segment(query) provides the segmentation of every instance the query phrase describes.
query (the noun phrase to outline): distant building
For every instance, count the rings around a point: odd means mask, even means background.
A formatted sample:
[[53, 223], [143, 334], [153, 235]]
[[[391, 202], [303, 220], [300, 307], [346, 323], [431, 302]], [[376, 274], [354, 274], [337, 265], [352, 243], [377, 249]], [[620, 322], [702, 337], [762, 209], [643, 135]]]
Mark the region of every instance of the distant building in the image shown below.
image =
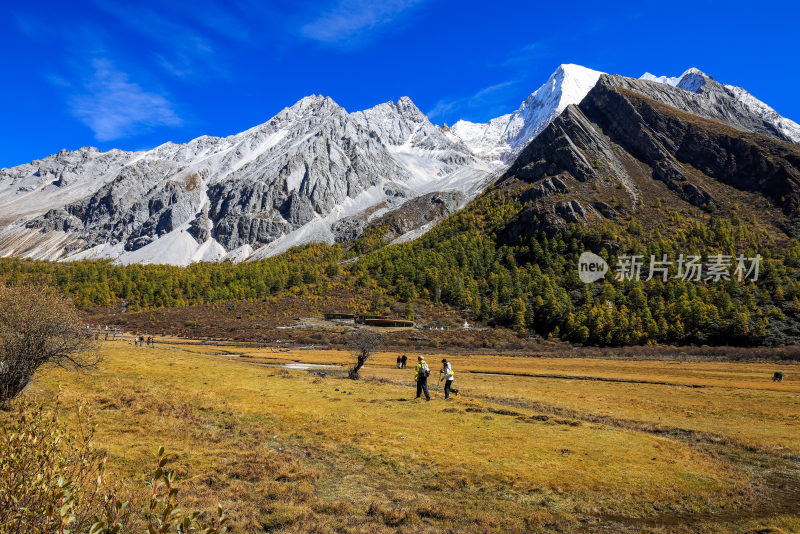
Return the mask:
[[355, 320], [355, 314], [342, 313], [325, 313], [323, 317], [327, 320]]
[[363, 324], [368, 326], [383, 327], [397, 327], [410, 328], [414, 326], [414, 322], [412, 321], [400, 319], [376, 318], [367, 318], [363, 320]]
[[384, 315], [360, 315], [356, 317], [355, 318], [355, 323], [358, 324], [366, 324], [366, 320], [370, 320], [384, 319], [388, 318]]

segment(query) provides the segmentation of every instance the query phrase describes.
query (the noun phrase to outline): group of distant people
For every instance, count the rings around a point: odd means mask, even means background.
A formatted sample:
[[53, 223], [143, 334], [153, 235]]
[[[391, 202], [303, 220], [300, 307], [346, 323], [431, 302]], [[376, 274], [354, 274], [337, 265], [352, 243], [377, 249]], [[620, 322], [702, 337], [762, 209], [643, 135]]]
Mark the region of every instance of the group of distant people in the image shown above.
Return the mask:
[[93, 327], [89, 324], [86, 324], [85, 327], [86, 330], [90, 330], [94, 328], [96, 330], [110, 331], [113, 332], [118, 333], [122, 333], [122, 328], [120, 327], [109, 327], [108, 325], [102, 326]]
[[154, 346], [154, 341], [152, 336], [140, 336], [138, 335], [134, 337], [134, 346], [137, 346], [141, 347], [145, 345], [150, 346]]
[[[431, 372], [430, 368], [425, 360], [423, 356], [418, 356], [418, 362], [415, 368], [415, 373], [414, 378], [417, 386], [416, 397], [418, 400], [424, 394], [426, 401], [430, 401], [430, 396], [427, 382]], [[451, 393], [456, 395], [460, 392], [453, 387], [454, 373], [451, 363], [445, 358], [441, 359], [442, 367], [439, 372], [439, 382], [444, 381], [444, 399], [449, 399]], [[406, 368], [407, 360], [407, 356], [404, 354], [397, 356], [397, 368], [402, 369]]]

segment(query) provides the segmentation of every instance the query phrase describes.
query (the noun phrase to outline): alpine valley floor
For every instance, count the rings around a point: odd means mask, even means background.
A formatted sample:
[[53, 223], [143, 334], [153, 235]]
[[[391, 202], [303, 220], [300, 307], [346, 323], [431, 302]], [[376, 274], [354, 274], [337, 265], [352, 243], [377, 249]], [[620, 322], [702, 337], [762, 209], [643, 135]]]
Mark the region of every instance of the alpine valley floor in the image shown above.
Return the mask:
[[[153, 348], [139, 348], [120, 341], [102, 344], [103, 363], [88, 376], [52, 370], [40, 373], [27, 395], [51, 404], [60, 387], [61, 408], [68, 413], [81, 402], [95, 419], [97, 444], [109, 452], [109, 469], [137, 495], [143, 495], [144, 468], [152, 463], [154, 443], [164, 445], [181, 478], [180, 489], [185, 507], [213, 511], [219, 501], [232, 514], [234, 532], [800, 532], [800, 368], [795, 364], [653, 361], [588, 358], [541, 358], [451, 354], [461, 395], [446, 402], [435, 385], [441, 355], [426, 355], [432, 369], [432, 402], [413, 401], [412, 369], [394, 369], [396, 353], [380, 353], [367, 363], [360, 381], [347, 380], [342, 371], [353, 355], [346, 351], [254, 349], [231, 345], [189, 344], [163, 340]], [[771, 381], [773, 371], [782, 370], [786, 377], [781, 384]]]

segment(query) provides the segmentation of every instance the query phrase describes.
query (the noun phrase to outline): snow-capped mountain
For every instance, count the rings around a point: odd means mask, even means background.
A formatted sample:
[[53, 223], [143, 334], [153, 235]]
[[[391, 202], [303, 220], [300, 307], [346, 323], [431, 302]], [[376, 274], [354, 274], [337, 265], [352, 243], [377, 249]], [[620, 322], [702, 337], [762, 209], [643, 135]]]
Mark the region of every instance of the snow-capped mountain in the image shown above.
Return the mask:
[[515, 111], [481, 124], [461, 120], [449, 129], [434, 125], [407, 97], [350, 114], [330, 98], [313, 95], [302, 99], [259, 126], [229, 137], [203, 136], [184, 144], [167, 143], [148, 151], [132, 152], [84, 148], [71, 152], [65, 150], [40, 160], [0, 171], [0, 256], [20, 256], [53, 260], [109, 258], [121, 263], [164, 263], [184, 265], [197, 261], [242, 260], [269, 257], [296, 245], [316, 241], [332, 242], [354, 239], [370, 224], [390, 227], [388, 238], [400, 241], [418, 236], [478, 194], [513, 163], [522, 150], [567, 109], [575, 108], [603, 79], [609, 87], [632, 90], [679, 110], [789, 142], [800, 143], [800, 127], [742, 89], [721, 84], [694, 68], [675, 78], [645, 74], [641, 80], [606, 74], [575, 65], [562, 65]]
[[756, 98], [746, 90], [740, 87], [718, 83], [711, 77], [696, 68], [690, 68], [679, 77], [656, 76], [649, 73], [642, 75], [640, 79], [658, 82], [706, 96], [710, 99], [718, 102], [730, 99], [737, 101], [735, 107], [743, 108], [734, 111], [756, 117], [772, 126], [777, 137], [795, 143], [800, 143], [800, 124], [781, 116], [771, 107]]
[[486, 123], [474, 123], [463, 120], [456, 122], [449, 131], [450, 137], [460, 139], [476, 154], [488, 160], [495, 160], [507, 164], [511, 163], [524, 147], [570, 104], [578, 104], [594, 86], [602, 73], [575, 64], [562, 64], [550, 77], [547, 82], [529, 96], [515, 112], [490, 120]]
[[194, 261], [264, 257], [308, 241], [334, 241], [333, 222], [362, 213], [365, 218], [381, 215], [407, 201], [435, 191], [459, 190], [465, 200], [481, 191], [481, 185], [497, 166], [475, 157], [464, 144], [447, 138], [441, 129], [431, 124], [408, 98], [350, 114], [328, 97], [310, 96], [285, 109], [266, 123], [236, 135], [224, 138], [204, 136], [185, 144], [167, 143], [149, 151], [134, 153], [116, 150], [103, 153], [91, 148], [63, 152], [32, 163], [0, 171], [0, 211], [5, 227], [0, 233], [0, 254], [52, 259], [112, 258], [122, 263], [154, 262], [184, 265]]

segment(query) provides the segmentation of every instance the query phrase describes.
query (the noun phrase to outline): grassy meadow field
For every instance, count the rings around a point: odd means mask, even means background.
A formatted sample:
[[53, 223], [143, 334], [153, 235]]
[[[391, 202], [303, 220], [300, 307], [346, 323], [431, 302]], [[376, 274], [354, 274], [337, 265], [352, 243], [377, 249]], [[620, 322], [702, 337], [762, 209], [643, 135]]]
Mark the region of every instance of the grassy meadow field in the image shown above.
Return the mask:
[[[380, 353], [367, 363], [360, 381], [347, 380], [342, 371], [354, 358], [348, 351], [254, 348], [163, 340], [154, 347], [135, 347], [125, 342], [105, 342], [100, 349], [105, 359], [96, 371], [82, 375], [51, 369], [40, 373], [26, 395], [51, 403], [58, 394], [66, 418], [81, 404], [87, 408], [96, 426], [95, 442], [109, 453], [108, 467], [117, 482], [139, 499], [156, 447], [163, 444], [180, 476], [181, 496], [189, 509], [214, 510], [218, 502], [230, 512], [234, 532], [800, 532], [800, 367], [789, 364], [653, 361], [612, 359], [450, 355], [461, 394], [445, 402], [436, 378], [442, 355], [430, 354], [432, 402], [414, 400], [413, 369], [417, 354], [409, 353], [409, 369], [395, 369], [396, 353]], [[787, 375], [782, 384], [770, 380], [775, 369]]]

